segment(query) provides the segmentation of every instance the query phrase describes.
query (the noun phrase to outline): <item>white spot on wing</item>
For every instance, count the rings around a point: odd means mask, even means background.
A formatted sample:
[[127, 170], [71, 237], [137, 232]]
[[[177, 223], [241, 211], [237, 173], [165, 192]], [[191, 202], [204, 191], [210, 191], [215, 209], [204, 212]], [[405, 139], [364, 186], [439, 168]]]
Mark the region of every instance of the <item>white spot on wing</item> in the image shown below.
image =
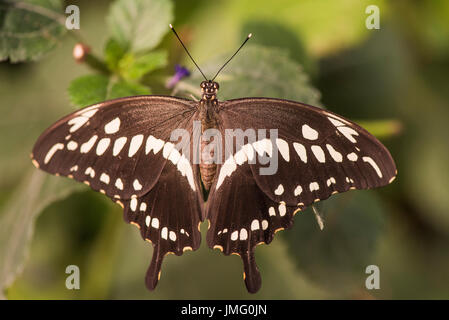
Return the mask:
[[151, 226], [154, 228], [158, 229], [159, 227], [159, 219], [157, 218], [153, 218], [151, 221]]
[[286, 207], [285, 203], [281, 203], [278, 208], [279, 209], [279, 213], [281, 217], [284, 216], [285, 216], [286, 212]]
[[173, 143], [167, 142], [166, 142], [163, 149], [163, 156], [165, 159], [169, 159], [168, 158], [170, 154], [174, 148], [175, 147]]
[[128, 154], [129, 158], [130, 157], [134, 156], [137, 152], [142, 144], [143, 140], [143, 136], [142, 134], [134, 136], [131, 140]]
[[230, 176], [237, 168], [237, 165], [232, 155], [229, 156], [229, 157], [222, 166], [220, 170], [218, 179], [216, 187], [217, 190], [220, 187], [224, 180], [226, 176]]
[[108, 174], [104, 173], [102, 173], [100, 177], [100, 181], [106, 184], [109, 184], [110, 180], [110, 178]]
[[78, 143], [74, 141], [70, 141], [69, 143], [68, 141], [67, 148], [67, 149], [71, 151], [76, 150], [77, 146], [78, 148]]
[[289, 148], [288, 144], [285, 140], [281, 139], [277, 138], [279, 139], [276, 139], [276, 144], [279, 151], [285, 161], [289, 162], [290, 159], [289, 154]]
[[304, 124], [302, 127], [302, 131], [303, 137], [309, 140], [317, 140], [318, 138], [318, 132], [314, 129], [309, 126], [310, 125]]
[[98, 137], [97, 135], [93, 135], [88, 141], [81, 145], [80, 150], [81, 153], [85, 153], [89, 152], [95, 143]]
[[98, 108], [94, 108], [94, 109], [83, 112], [81, 115], [85, 117], [90, 118], [98, 111]]
[[329, 119], [330, 121], [332, 117], [335, 120], [339, 120], [342, 125], [346, 124], [347, 125], [351, 123], [347, 120], [334, 114], [329, 114], [329, 113], [327, 114], [331, 117]]
[[357, 136], [359, 135], [358, 132], [353, 129], [349, 127], [337, 127], [337, 131], [338, 129], [350, 142], [355, 143], [357, 142], [355, 138], [352, 136]]
[[336, 184], [336, 181], [334, 177], [329, 177], [331, 178], [327, 179], [327, 183], [326, 181], [328, 187], [332, 184]]
[[301, 160], [305, 163], [307, 163], [307, 155], [305, 147], [301, 144], [296, 142], [293, 143], [294, 148]]
[[283, 194], [284, 190], [284, 188], [282, 184], [279, 184], [279, 185], [275, 191], [274, 190], [275, 195], [279, 195], [278, 196]]
[[119, 131], [120, 126], [121, 122], [119, 118], [117, 117], [105, 125], [104, 129], [106, 134], [113, 134]]
[[234, 241], [238, 239], [238, 231], [234, 231], [231, 235], [231, 240]]
[[267, 220], [263, 220], [262, 223], [262, 229], [265, 230], [268, 228], [268, 221]]
[[117, 156], [120, 153], [124, 146], [127, 140], [127, 137], [120, 137], [115, 141], [113, 149], [113, 156]]
[[138, 198], [132, 198], [130, 202], [130, 207], [132, 211], [136, 211], [138, 202], [137, 199]]
[[366, 156], [361, 159], [365, 162], [369, 163], [375, 170], [377, 174], [381, 179], [382, 177], [382, 173], [380, 169], [376, 163], [371, 157]]
[[74, 132], [84, 125], [89, 119], [88, 117], [80, 116], [73, 118], [68, 121], [68, 125], [71, 125], [69, 132], [72, 133]]
[[161, 231], [161, 238], [166, 239], [167, 241], [168, 233], [168, 229], [167, 227], [163, 227]]
[[298, 196], [302, 193], [303, 189], [302, 189], [301, 185], [299, 185], [295, 188], [294, 192], [294, 196]]
[[251, 226], [251, 230], [253, 231], [258, 230], [260, 229], [260, 225], [259, 220], [256, 219], [252, 221]]
[[110, 144], [111, 140], [110, 138], [102, 138], [98, 143], [96, 150], [96, 154], [99, 156], [103, 155], [105, 151], [106, 151]]
[[64, 149], [64, 145], [62, 143], [58, 143], [54, 145], [53, 145], [47, 153], [44, 159], [44, 163], [47, 164], [58, 150], [62, 150]]
[[340, 126], [344, 126], [345, 124], [341, 122], [340, 121], [330, 117], [328, 117], [329, 121], [335, 126], [337, 127]]
[[269, 211], [269, 216], [276, 216], [276, 213], [274, 207], [270, 207], [268, 211]]
[[244, 228], [243, 227], [240, 231], [240, 240], [247, 240], [248, 238], [248, 233], [246, 229]]
[[311, 148], [317, 160], [321, 163], [325, 163], [325, 156], [324, 152], [321, 147], [317, 145], [313, 145]]
[[161, 150], [164, 145], [164, 141], [160, 139], [155, 138], [154, 136], [150, 135], [147, 140], [146, 143], [145, 153], [148, 154], [149, 154], [152, 150], [154, 154], [156, 154]]
[[89, 167], [85, 170], [85, 174], [91, 176], [89, 177], [94, 178], [95, 176], [95, 172], [93, 168]]
[[260, 140], [253, 143], [252, 145], [256, 151], [260, 156], [263, 156], [265, 152], [266, 153], [271, 157], [272, 155], [272, 149], [273, 149], [271, 140], [266, 138], [261, 140]]
[[147, 209], [147, 204], [145, 202], [141, 202], [139, 209], [141, 211], [146, 211]]
[[175, 147], [171, 152], [168, 158], [169, 162], [170, 161], [176, 166], [181, 157], [181, 155], [177, 149]]
[[169, 237], [171, 241], [176, 241], [176, 233], [174, 231], [170, 231], [169, 233]]
[[146, 216], [145, 223], [148, 228], [150, 226], [151, 218], [150, 216]]
[[343, 158], [342, 154], [334, 149], [332, 145], [328, 144], [326, 144], [326, 146], [331, 156], [334, 160], [336, 162], [342, 162]]
[[197, 190], [196, 189], [194, 180], [193, 175], [193, 171], [189, 161], [188, 160], [184, 155], [181, 155], [181, 156], [177, 164], [177, 168], [179, 172], [180, 171], [183, 176], [186, 176], [190, 186], [193, 191]]
[[143, 189], [142, 188], [142, 185], [140, 183], [138, 179], [135, 179], [133, 183], [133, 188], [138, 191], [139, 190]]
[[238, 165], [242, 165], [244, 163], [248, 160], [247, 156], [244, 150], [242, 149], [240, 149], [234, 156], [236, 164]]
[[353, 152], [347, 155], [348, 160], [353, 161], [357, 161], [358, 157], [356, 153]]
[[310, 183], [309, 187], [311, 192], [318, 190], [319, 190], [319, 184], [317, 182], [314, 182]]
[[352, 178], [346, 177], [346, 182], [349, 183], [354, 183], [354, 180]]
[[122, 180], [119, 178], [117, 180], [116, 178], [115, 187], [118, 188], [116, 189], [123, 190], [123, 186], [124, 188]]
[[254, 158], [254, 150], [251, 144], [246, 144], [242, 146], [242, 149], [245, 153], [249, 162], [252, 162]]

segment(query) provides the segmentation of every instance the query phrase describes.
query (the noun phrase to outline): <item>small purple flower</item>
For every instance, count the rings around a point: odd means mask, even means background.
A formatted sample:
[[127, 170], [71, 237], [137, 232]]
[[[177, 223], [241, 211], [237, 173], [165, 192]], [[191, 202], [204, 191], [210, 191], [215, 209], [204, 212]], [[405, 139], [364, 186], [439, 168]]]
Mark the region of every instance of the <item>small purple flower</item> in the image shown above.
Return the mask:
[[173, 77], [167, 82], [166, 87], [169, 88], [173, 88], [181, 79], [190, 75], [190, 74], [189, 70], [179, 65], [175, 65], [175, 73]]

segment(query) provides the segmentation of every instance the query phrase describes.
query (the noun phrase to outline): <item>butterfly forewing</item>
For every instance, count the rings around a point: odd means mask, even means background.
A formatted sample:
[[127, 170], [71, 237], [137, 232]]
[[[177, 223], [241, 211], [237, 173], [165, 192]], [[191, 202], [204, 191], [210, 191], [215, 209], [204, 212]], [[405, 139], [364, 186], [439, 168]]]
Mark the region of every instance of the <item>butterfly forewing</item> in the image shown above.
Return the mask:
[[51, 173], [70, 177], [90, 185], [96, 191], [102, 190], [112, 198], [128, 199], [133, 195], [142, 195], [149, 191], [156, 182], [167, 160], [163, 155], [164, 144], [169, 141], [172, 128], [185, 127], [195, 111], [194, 105], [191, 101], [169, 97], [144, 96], [118, 99], [105, 102], [78, 111], [62, 119], [45, 131], [35, 144], [32, 155], [35, 162], [41, 169]]
[[251, 144], [254, 154], [266, 154], [267, 150], [272, 150], [278, 162], [275, 174], [260, 174], [262, 165], [258, 162], [251, 164], [253, 176], [260, 188], [272, 199], [277, 202], [284, 201], [287, 205], [294, 206], [301, 203], [306, 207], [315, 201], [327, 199], [333, 193], [346, 191], [350, 189], [366, 189], [387, 185], [396, 176], [396, 168], [390, 153], [378, 140], [358, 125], [328, 111], [298, 103], [284, 100], [261, 98], [250, 98], [226, 101], [220, 111], [220, 118], [224, 127], [229, 128], [276, 130], [278, 137], [265, 139], [264, 143], [257, 142]]

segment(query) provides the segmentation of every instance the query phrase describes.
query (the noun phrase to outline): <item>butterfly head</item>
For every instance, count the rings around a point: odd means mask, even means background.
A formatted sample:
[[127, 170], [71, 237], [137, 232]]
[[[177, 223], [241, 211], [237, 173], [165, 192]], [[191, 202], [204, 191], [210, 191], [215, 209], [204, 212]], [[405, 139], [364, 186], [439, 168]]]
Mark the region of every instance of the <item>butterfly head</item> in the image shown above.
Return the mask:
[[200, 87], [201, 87], [202, 99], [207, 100], [215, 100], [216, 98], [217, 91], [219, 90], [219, 85], [218, 83], [211, 80], [207, 80], [209, 81], [202, 81]]

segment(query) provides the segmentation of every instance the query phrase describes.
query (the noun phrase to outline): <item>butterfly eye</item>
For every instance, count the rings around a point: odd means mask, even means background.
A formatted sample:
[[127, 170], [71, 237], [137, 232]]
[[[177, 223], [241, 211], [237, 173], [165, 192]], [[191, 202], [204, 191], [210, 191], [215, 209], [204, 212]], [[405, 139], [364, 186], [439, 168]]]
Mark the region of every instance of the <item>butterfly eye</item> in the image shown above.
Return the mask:
[[213, 82], [213, 85], [214, 89], [218, 90], [219, 88], [219, 84], [215, 82]]
[[201, 88], [205, 88], [206, 86], [206, 82], [204, 81], [202, 82], [201, 82], [200, 86]]

